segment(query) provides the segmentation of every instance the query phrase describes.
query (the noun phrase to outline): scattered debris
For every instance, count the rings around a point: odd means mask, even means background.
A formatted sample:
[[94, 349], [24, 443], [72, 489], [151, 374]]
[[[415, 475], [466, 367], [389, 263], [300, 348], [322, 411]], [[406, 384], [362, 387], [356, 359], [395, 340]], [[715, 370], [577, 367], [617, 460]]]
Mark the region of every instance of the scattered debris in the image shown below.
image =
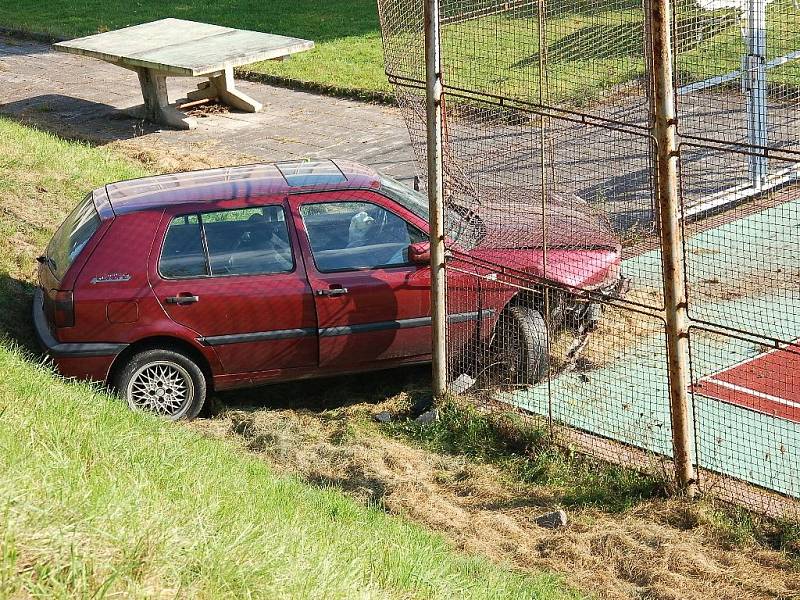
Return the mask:
[[535, 522], [541, 527], [551, 529], [555, 529], [567, 526], [567, 516], [564, 510], [559, 509], [559, 510], [544, 514], [535, 519]]
[[438, 414], [437, 409], [433, 408], [423, 413], [416, 418], [414, 422], [425, 425], [432, 423], [438, 419]]
[[393, 417], [391, 413], [387, 411], [382, 411], [372, 416], [374, 420], [380, 423], [389, 423]]
[[455, 394], [459, 395], [464, 393], [472, 387], [476, 382], [476, 380], [470, 376], [466, 374], [461, 374], [452, 382], [450, 386], [450, 390]]
[[427, 395], [413, 403], [410, 408], [409, 413], [410, 417], [412, 418], [416, 417], [429, 410], [430, 410], [433, 404], [433, 400], [431, 396]]
[[253, 416], [246, 414], [232, 412], [230, 417], [231, 419], [231, 429], [234, 433], [250, 439], [253, 435], [255, 430]]

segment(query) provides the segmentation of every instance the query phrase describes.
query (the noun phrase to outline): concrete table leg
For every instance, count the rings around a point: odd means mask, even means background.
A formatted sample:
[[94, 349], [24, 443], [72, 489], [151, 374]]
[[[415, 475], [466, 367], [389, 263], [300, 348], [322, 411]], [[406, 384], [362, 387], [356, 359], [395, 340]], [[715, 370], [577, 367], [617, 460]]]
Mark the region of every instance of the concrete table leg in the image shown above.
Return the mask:
[[234, 108], [247, 112], [259, 112], [262, 108], [262, 104], [237, 89], [236, 90], [232, 67], [226, 67], [222, 73], [216, 74], [209, 76], [209, 80], [198, 85], [198, 89], [188, 93], [187, 98], [192, 101], [210, 98], [217, 98], [223, 103]]
[[188, 116], [169, 104], [166, 83], [166, 75], [152, 69], [142, 68], [137, 68], [136, 71], [138, 75], [144, 101], [140, 116], [145, 119], [155, 123], [163, 124], [178, 129], [195, 129], [197, 125], [196, 119]]

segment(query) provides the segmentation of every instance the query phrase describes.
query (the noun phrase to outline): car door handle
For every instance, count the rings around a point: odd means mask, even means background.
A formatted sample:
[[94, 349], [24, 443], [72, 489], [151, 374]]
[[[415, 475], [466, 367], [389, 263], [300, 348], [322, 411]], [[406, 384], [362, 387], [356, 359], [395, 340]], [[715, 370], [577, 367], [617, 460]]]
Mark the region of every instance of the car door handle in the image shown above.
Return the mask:
[[346, 295], [348, 293], [348, 289], [343, 287], [339, 287], [335, 288], [315, 290], [318, 296], [324, 296], [329, 297]]
[[179, 305], [190, 304], [194, 303], [199, 302], [199, 296], [195, 295], [187, 294], [180, 294], [179, 296], [166, 297], [166, 303]]

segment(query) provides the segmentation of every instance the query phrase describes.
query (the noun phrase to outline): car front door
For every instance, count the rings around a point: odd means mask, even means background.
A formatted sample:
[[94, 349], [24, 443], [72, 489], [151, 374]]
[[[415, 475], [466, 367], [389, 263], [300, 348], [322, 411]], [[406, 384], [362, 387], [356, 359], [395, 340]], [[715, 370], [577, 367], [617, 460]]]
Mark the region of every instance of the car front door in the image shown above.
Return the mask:
[[412, 224], [414, 217], [401, 207], [371, 191], [345, 191], [294, 195], [289, 198], [314, 297], [319, 333], [319, 364], [323, 367], [362, 367], [369, 364], [388, 366], [392, 363], [421, 362], [430, 359], [430, 267], [412, 264], [408, 259], [408, 244], [426, 239], [420, 228]]
[[262, 372], [278, 374], [287, 369], [313, 367], [317, 364], [317, 334], [314, 301], [296, 247], [297, 237], [286, 215], [285, 200], [276, 200], [273, 204], [220, 211], [179, 214], [167, 212], [161, 226], [162, 245], [153, 249], [150, 262], [150, 279], [155, 293], [168, 317], [196, 332], [200, 343], [214, 347], [227, 374]]

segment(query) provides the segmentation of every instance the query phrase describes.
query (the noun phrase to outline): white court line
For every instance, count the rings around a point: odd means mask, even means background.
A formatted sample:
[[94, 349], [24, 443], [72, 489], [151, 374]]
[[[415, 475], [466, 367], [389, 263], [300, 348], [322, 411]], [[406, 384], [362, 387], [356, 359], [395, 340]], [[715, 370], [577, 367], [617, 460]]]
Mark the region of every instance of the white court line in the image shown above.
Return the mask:
[[[774, 402], [780, 404], [796, 408], [800, 408], [800, 403], [789, 400], [754, 390], [724, 381], [713, 379], [706, 379], [707, 382], [722, 386], [730, 389]], [[703, 394], [702, 389], [697, 392], [703, 395]]]
[[783, 344], [751, 357], [742, 359], [708, 375], [698, 378], [698, 382], [710, 379], [727, 372], [733, 369], [751, 362], [754, 362], [758, 359], [779, 351], [786, 350], [795, 355], [800, 355], [800, 337], [787, 344]]
[[[725, 83], [741, 77], [743, 71], [737, 70], [721, 75], [712, 77], [705, 80], [682, 86], [676, 90], [678, 95], [682, 95], [697, 91], [699, 91]], [[787, 54], [769, 61], [764, 64], [765, 69], [770, 69], [784, 64], [790, 61], [800, 58], [800, 51], [792, 51]]]

